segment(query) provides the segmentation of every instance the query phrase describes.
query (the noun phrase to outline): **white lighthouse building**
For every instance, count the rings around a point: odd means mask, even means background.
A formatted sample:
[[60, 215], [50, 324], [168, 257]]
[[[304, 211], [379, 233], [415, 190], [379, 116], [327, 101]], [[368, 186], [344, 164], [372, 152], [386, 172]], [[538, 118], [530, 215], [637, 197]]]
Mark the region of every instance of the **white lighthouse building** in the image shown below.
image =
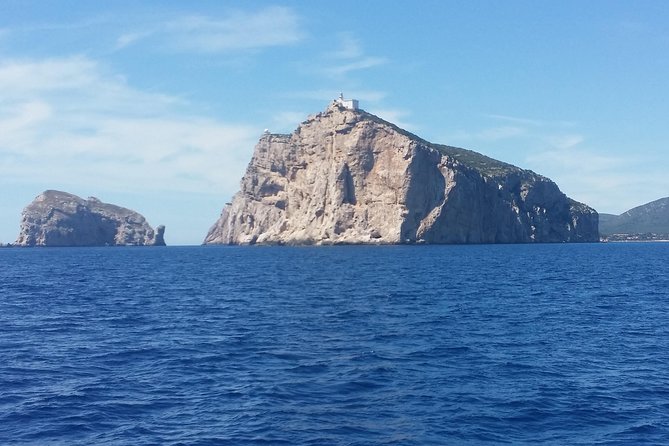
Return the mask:
[[334, 101], [338, 104], [348, 109], [354, 110], [358, 110], [359, 106], [359, 101], [355, 99], [344, 99], [343, 93], [340, 93], [340, 96]]

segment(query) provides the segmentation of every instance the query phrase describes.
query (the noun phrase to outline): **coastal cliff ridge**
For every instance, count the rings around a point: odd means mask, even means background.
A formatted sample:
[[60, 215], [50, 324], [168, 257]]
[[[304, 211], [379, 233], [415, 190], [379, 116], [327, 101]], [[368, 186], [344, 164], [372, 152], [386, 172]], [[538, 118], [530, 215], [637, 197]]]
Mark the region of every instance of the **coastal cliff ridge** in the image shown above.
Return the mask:
[[241, 181], [240, 190], [224, 208], [220, 217], [207, 234], [203, 244], [389, 244], [422, 243], [451, 244], [476, 243], [598, 242], [598, 213], [593, 209], [569, 198], [548, 178], [469, 150], [431, 143], [357, 107], [347, 107], [340, 101], [334, 101], [322, 112], [307, 118], [291, 135], [264, 133], [256, 145], [252, 158]]

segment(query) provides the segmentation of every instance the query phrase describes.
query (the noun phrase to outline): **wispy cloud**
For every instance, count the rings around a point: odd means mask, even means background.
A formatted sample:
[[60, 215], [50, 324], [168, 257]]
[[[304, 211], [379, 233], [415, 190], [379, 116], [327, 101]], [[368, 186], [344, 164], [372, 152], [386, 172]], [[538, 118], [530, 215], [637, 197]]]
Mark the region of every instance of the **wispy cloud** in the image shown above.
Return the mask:
[[121, 35], [117, 38], [116, 43], [114, 50], [120, 50], [130, 46], [156, 33], [156, 30], [151, 31], [149, 30], [138, 32], [128, 32]]
[[484, 114], [483, 117], [491, 118], [495, 120], [499, 120], [513, 123], [523, 125], [538, 126], [543, 125], [543, 121], [533, 119], [517, 117], [495, 114]]
[[285, 7], [274, 6], [255, 11], [233, 11], [222, 17], [216, 17], [201, 15], [192, 15], [181, 17], [150, 25], [141, 30], [132, 30], [119, 36], [116, 42], [116, 50], [122, 49], [149, 39], [156, 44], [177, 51], [204, 53], [222, 53], [236, 51], [251, 50], [295, 44], [306, 36], [301, 27], [298, 15], [292, 9]]
[[488, 142], [496, 142], [506, 140], [521, 139], [532, 142], [537, 146], [543, 146], [547, 144], [554, 148], [568, 148], [580, 144], [585, 138], [581, 135], [573, 132], [574, 122], [566, 121], [552, 121], [530, 118], [496, 114], [483, 114], [482, 116], [491, 121], [489, 125], [476, 130], [470, 130], [454, 132], [451, 136], [457, 140]]
[[553, 147], [560, 150], [570, 149], [582, 143], [585, 139], [584, 135], [576, 134], [553, 134], [545, 137], [546, 141]]
[[328, 57], [334, 59], [352, 59], [364, 57], [364, 52], [359, 40], [354, 37], [352, 33], [339, 33], [339, 48], [326, 54]]
[[504, 139], [513, 138], [522, 135], [526, 134], [526, 129], [521, 127], [511, 126], [500, 126], [496, 127], [493, 127], [483, 130], [476, 135], [476, 138], [486, 141], [496, 141]]
[[6, 60], [0, 64], [0, 85], [3, 89], [3, 96], [7, 98], [24, 97], [29, 94], [36, 94], [43, 92], [63, 91], [73, 89], [84, 89], [89, 86], [93, 80], [92, 74], [95, 70], [95, 63], [83, 57], [76, 56], [67, 58], [43, 59], [38, 61], [30, 60]]
[[461, 131], [454, 133], [451, 137], [456, 140], [462, 141], [483, 142], [493, 142], [520, 137], [525, 135], [529, 132], [526, 128], [519, 126], [493, 126], [474, 131]]
[[[570, 143], [568, 137], [565, 143], [559, 143], [546, 149], [529, 154], [526, 159], [527, 166], [547, 176], [556, 182], [565, 193], [575, 199], [587, 203], [599, 211], [618, 213], [639, 204], [639, 197], [644, 195], [638, 188], [638, 179], [633, 180], [625, 173], [632, 169], [640, 169], [641, 165], [632, 166], [636, 162], [630, 159], [599, 152], [593, 149], [581, 146], [581, 142], [575, 139]], [[658, 190], [656, 183], [648, 190]]]
[[286, 93], [282, 97], [301, 99], [306, 99], [324, 102], [332, 100], [339, 96], [340, 93], [344, 93], [346, 97], [353, 97], [357, 99], [368, 103], [379, 102], [386, 98], [389, 95], [383, 91], [354, 88], [350, 88], [344, 92], [332, 89], [323, 89], [299, 91]]
[[[108, 73], [92, 60], [78, 57], [74, 58], [7, 62], [0, 64], [0, 89], [21, 94], [3, 96], [0, 102], [0, 175], [5, 184], [30, 178], [47, 181], [55, 185], [89, 185], [89, 189], [102, 188], [113, 190], [173, 190], [198, 192], [209, 191], [231, 194], [235, 189], [260, 131], [248, 125], [221, 122], [195, 113], [182, 111], [190, 107], [175, 107], [181, 101], [168, 96], [140, 91], [128, 86], [122, 78]], [[82, 82], [77, 84], [70, 79], [74, 73]]]
[[410, 116], [410, 112], [406, 110], [389, 108], [373, 108], [368, 111], [373, 114], [389, 122], [394, 124], [403, 129], [414, 132], [418, 130], [418, 126], [407, 121], [406, 118]]
[[547, 150], [529, 155], [527, 159], [531, 164], [539, 164], [565, 170], [576, 172], [580, 175], [610, 170], [614, 168], [619, 168], [628, 165], [627, 161], [619, 157], [609, 156], [583, 149], [573, 150], [568, 150], [558, 149], [556, 150]]
[[325, 70], [327, 74], [333, 77], [340, 77], [354, 71], [372, 68], [386, 63], [388, 59], [377, 57], [365, 57], [350, 62], [331, 66]]
[[[638, 178], [631, 179], [629, 171], [644, 170], [644, 165], [649, 161], [613, 155], [588, 145], [588, 135], [580, 131], [579, 124], [568, 120], [553, 121], [549, 120], [494, 114], [485, 114], [491, 121], [489, 126], [477, 130], [456, 132], [451, 136], [457, 141], [464, 141], [466, 145], [486, 142], [491, 144], [497, 152], [487, 152], [491, 156], [506, 160], [535, 171], [552, 179], [569, 196], [592, 206], [599, 211], [617, 213], [642, 203], [640, 197], [647, 196], [648, 191], [667, 190], [668, 181], [665, 176], [655, 175], [650, 170], [641, 183]], [[666, 165], [666, 160], [656, 165]], [[654, 197], [647, 197], [649, 201]]]
[[34, 127], [47, 120], [52, 116], [52, 108], [45, 102], [37, 100], [20, 103], [13, 107], [8, 107], [1, 112], [4, 112], [0, 116], [0, 135], [10, 135], [19, 132], [25, 128]]
[[360, 42], [350, 33], [342, 33], [338, 35], [338, 48], [325, 54], [323, 65], [318, 71], [330, 78], [341, 79], [353, 72], [372, 68], [383, 65], [389, 62], [386, 57], [373, 56], [366, 54]]
[[507, 139], [517, 147], [515, 154], [522, 166], [538, 172], [554, 180], [565, 193], [575, 199], [586, 203], [600, 210], [613, 211], [631, 204], [635, 198], [627, 192], [630, 186], [627, 182], [625, 172], [630, 166], [630, 160], [608, 154], [587, 146], [587, 136], [579, 132], [577, 123], [566, 120], [557, 121], [492, 114], [487, 114], [490, 119], [509, 124], [482, 130], [472, 135], [476, 139], [492, 141]]
[[308, 112], [292, 111], [284, 111], [276, 114], [272, 117], [273, 128], [268, 130], [275, 133], [290, 133], [303, 121], [307, 118]]
[[519, 117], [497, 114], [492, 114], [483, 114], [483, 116], [489, 118], [500, 121], [510, 122], [519, 125], [538, 127], [572, 127], [576, 125], [575, 122], [562, 120], [558, 121], [552, 121], [537, 119], [523, 117]]
[[[453, 132], [448, 140], [462, 141], [465, 147], [486, 142], [495, 143], [485, 147], [488, 155], [511, 162], [544, 175], [556, 182], [563, 192], [572, 198], [590, 205], [600, 212], [620, 213], [630, 208], [659, 197], [656, 191], [669, 190], [669, 178], [657, 166], [666, 166], [667, 160], [653, 161], [636, 157], [613, 155], [617, 151], [605, 151], [589, 145], [587, 133], [581, 132], [577, 122], [566, 120], [550, 120], [495, 114], [485, 114], [491, 121], [489, 126], [474, 130]], [[646, 171], [642, 178], [629, 172]]]

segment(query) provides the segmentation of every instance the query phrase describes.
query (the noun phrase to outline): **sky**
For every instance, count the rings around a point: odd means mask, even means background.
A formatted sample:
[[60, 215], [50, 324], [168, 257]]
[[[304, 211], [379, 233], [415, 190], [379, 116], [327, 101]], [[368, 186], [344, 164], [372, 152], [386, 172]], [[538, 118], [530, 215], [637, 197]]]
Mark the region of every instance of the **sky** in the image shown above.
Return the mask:
[[0, 243], [14, 242], [18, 234], [22, 209], [44, 190], [56, 189], [138, 210], [154, 226], [165, 224], [168, 245], [199, 245], [235, 192], [263, 129], [278, 133], [290, 133], [308, 116], [323, 110], [340, 93], [360, 101], [360, 107], [433, 142], [471, 149], [551, 178], [567, 195], [602, 212], [617, 214], [669, 194], [669, 1], [576, 0], [435, 1], [393, 2], [372, 0], [304, 1], [63, 1], [0, 0]]

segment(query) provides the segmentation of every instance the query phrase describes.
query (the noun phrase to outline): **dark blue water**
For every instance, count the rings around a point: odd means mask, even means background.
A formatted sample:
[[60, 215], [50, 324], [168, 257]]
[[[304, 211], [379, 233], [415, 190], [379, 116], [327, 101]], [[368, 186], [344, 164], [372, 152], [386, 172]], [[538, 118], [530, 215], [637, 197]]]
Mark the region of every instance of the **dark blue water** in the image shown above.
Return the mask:
[[192, 247], [188, 248], [0, 249], [0, 445], [178, 445], [239, 444], [341, 445], [544, 444], [669, 444], [669, 244], [593, 244], [589, 245], [550, 245], [269, 248]]

